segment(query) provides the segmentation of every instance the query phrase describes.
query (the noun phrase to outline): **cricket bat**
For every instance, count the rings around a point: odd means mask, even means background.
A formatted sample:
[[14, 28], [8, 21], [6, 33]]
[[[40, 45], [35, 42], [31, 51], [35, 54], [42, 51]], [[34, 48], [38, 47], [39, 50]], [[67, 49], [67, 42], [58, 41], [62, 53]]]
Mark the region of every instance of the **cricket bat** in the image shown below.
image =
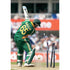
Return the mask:
[[25, 16], [25, 20], [29, 20], [28, 11], [26, 6], [21, 7], [23, 8], [23, 11]]

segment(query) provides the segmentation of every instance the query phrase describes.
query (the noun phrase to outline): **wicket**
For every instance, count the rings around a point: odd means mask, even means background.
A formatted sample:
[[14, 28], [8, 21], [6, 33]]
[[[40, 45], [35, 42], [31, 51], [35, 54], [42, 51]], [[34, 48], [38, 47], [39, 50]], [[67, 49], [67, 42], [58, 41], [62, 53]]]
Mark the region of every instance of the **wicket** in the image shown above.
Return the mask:
[[[52, 67], [52, 64], [54, 69], [55, 67], [55, 43], [53, 43], [52, 46], [51, 57], [50, 63], [50, 67]], [[48, 55], [49, 47], [47, 47], [47, 68], [48, 66]], [[47, 43], [47, 45], [48, 45], [48, 44]]]

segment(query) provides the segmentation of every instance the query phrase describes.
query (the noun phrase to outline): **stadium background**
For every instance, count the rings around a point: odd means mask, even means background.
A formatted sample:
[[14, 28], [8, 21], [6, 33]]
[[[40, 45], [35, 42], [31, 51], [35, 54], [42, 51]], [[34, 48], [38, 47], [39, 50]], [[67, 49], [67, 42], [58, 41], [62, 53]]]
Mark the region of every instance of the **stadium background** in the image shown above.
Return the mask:
[[[59, 62], [59, 0], [11, 0], [11, 62], [16, 62], [17, 60], [17, 58], [16, 54], [17, 48], [13, 39], [13, 37], [17, 30], [21, 24], [21, 22], [25, 20], [23, 11], [22, 10], [22, 6], [25, 5], [26, 5], [29, 13], [29, 17], [31, 21], [32, 21], [37, 18], [41, 20], [41, 28], [36, 28], [36, 34], [35, 34], [30, 37], [29, 38], [35, 43], [31, 45], [34, 46], [32, 47], [36, 46], [36, 55], [34, 59], [33, 60], [33, 61], [37, 61], [39, 56], [40, 58], [40, 62], [46, 62], [46, 56], [47, 44], [45, 43], [49, 42], [47, 40], [48, 38], [50, 43], [52, 42], [51, 39], [52, 37], [53, 39], [53, 34], [55, 38], [54, 40], [56, 44], [56, 51], [55, 49], [56, 53], [56, 62]], [[50, 55], [51, 47], [50, 45], [49, 54], [49, 62], [50, 60]]]

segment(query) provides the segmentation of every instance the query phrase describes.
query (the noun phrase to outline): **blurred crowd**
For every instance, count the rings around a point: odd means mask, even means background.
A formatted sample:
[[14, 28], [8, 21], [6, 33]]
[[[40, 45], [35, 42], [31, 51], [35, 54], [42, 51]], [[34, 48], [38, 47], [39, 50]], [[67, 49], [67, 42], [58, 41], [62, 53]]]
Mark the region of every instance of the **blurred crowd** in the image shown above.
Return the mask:
[[[37, 32], [36, 30], [36, 33], [31, 36], [29, 36], [29, 38], [33, 49], [35, 46], [37, 52], [38, 51], [46, 51], [47, 49], [47, 47], [49, 47], [49, 51], [50, 51], [52, 47], [52, 43], [55, 43], [55, 49], [59, 49], [59, 37], [55, 36], [56, 35], [50, 34], [48, 37], [47, 34], [43, 33], [42, 34], [44, 35], [40, 35], [38, 30]], [[20, 27], [21, 23], [20, 21], [19, 23], [17, 22], [18, 23], [14, 22], [13, 25], [11, 22], [11, 51], [17, 51], [17, 47], [14, 41], [14, 39], [13, 39], [16, 32], [19, 27]], [[39, 19], [37, 18], [41, 19], [45, 19], [46, 17], [47, 16], [41, 14], [39, 15], [35, 15], [34, 14], [33, 19]], [[52, 15], [51, 13], [51, 18], [49, 19], [53, 18], [54, 19], [58, 19], [57, 15], [54, 13]], [[18, 14], [14, 16], [13, 19], [22, 19], [22, 16], [21, 18]]]
[[46, 51], [48, 47], [50, 52], [52, 49], [52, 44], [55, 43], [55, 49], [59, 49], [59, 37], [55, 36], [52, 34], [51, 33], [48, 37], [44, 32], [42, 36], [38, 34], [38, 32], [37, 30], [36, 34], [33, 35], [29, 37], [32, 45], [32, 49], [33, 48], [35, 47], [37, 52], [38, 51]]
[[[41, 51], [45, 52], [49, 46], [49, 50], [50, 52], [52, 48], [52, 44], [55, 43], [55, 49], [59, 49], [59, 37], [55, 36], [56, 35], [51, 34], [48, 36], [44, 33], [41, 35], [40, 36], [38, 31], [36, 31], [36, 33], [31, 36], [28, 36], [30, 40], [30, 42], [32, 46], [32, 48], [36, 48], [36, 51], [40, 52]], [[17, 51], [17, 47], [13, 39], [13, 36], [11, 39], [11, 51]]]
[[[41, 13], [43, 14], [27, 14], [29, 15], [29, 19], [42, 19], [40, 20], [45, 19], [59, 19], [59, 14], [54, 13], [50, 14], [52, 13], [47, 14], [49, 13], [45, 14]], [[22, 15], [24, 16], [18, 15], [20, 14], [16, 14], [10, 18], [15, 19], [25, 19], [24, 14]]]

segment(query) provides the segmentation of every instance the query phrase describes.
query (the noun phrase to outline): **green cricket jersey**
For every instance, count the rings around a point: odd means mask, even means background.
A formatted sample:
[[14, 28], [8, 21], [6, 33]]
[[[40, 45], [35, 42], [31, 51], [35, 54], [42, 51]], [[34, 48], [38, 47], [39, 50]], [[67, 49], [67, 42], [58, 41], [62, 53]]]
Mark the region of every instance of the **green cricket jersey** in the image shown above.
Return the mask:
[[32, 22], [28, 21], [24, 21], [23, 23], [22, 21], [22, 24], [19, 28], [15, 34], [14, 39], [15, 41], [16, 39], [19, 40], [24, 39], [28, 37], [28, 35], [31, 35], [35, 33], [35, 31], [34, 24]]

